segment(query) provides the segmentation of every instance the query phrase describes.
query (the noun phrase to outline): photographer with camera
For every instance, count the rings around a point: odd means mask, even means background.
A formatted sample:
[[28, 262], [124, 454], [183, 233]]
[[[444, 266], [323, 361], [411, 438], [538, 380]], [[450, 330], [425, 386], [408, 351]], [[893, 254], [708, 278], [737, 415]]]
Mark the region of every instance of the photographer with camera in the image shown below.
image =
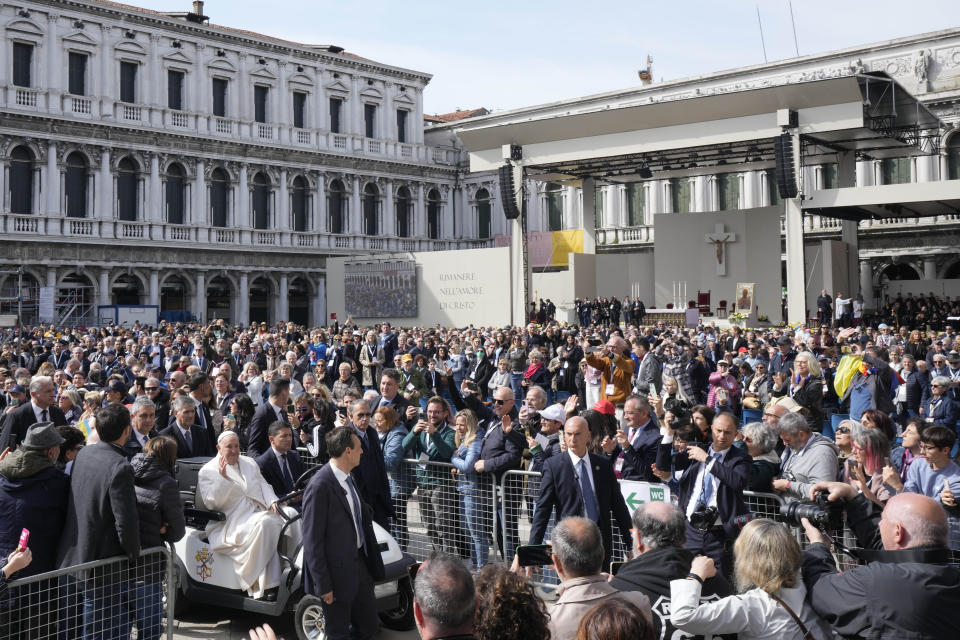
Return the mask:
[[[742, 493], [748, 487], [751, 470], [751, 457], [740, 448], [732, 446], [737, 432], [736, 419], [731, 413], [721, 413], [716, 416], [711, 427], [713, 442], [707, 450], [692, 443], [673, 457], [673, 468], [684, 471], [679, 481], [679, 506], [688, 518], [686, 549], [711, 557], [724, 576], [730, 576], [732, 571], [731, 544], [739, 531], [733, 520], [748, 512]], [[675, 431], [666, 424], [661, 429], [662, 439], [657, 461], [657, 469], [668, 469]]]
[[830, 550], [830, 538], [804, 518], [802, 522], [811, 544], [804, 553], [802, 569], [803, 577], [813, 609], [843, 637], [897, 638], [955, 638], [957, 613], [960, 608], [960, 568], [948, 565], [951, 551], [947, 548], [948, 525], [945, 513], [937, 502], [923, 495], [906, 493], [892, 497], [883, 509], [857, 492], [850, 484], [838, 482], [822, 482], [811, 489], [811, 498], [826, 494], [828, 503], [842, 503], [849, 524], [863, 550], [858, 555], [869, 564], [839, 573]]
[[600, 399], [609, 401], [620, 410], [617, 415], [619, 419], [625, 401], [630, 393], [636, 366], [627, 349], [626, 340], [619, 334], [613, 333], [608, 338], [605, 346], [600, 348], [591, 346], [588, 341], [584, 341], [582, 345], [588, 365], [601, 372]]
[[838, 477], [839, 465], [838, 458], [839, 450], [832, 441], [818, 433], [814, 433], [809, 423], [801, 413], [787, 413], [779, 419], [780, 438], [785, 445], [781, 465], [781, 477], [773, 481], [773, 489], [788, 500], [804, 499], [809, 494], [810, 488], [818, 482], [831, 481]]

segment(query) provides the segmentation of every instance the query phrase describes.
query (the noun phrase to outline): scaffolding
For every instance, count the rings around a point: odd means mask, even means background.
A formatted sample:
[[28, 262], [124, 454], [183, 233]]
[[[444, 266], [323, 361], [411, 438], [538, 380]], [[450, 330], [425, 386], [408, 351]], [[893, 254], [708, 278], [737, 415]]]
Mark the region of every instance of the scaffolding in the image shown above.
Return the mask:
[[94, 291], [92, 286], [73, 282], [64, 282], [57, 289], [54, 302], [55, 325], [66, 327], [89, 326], [97, 324], [96, 312], [94, 302]]

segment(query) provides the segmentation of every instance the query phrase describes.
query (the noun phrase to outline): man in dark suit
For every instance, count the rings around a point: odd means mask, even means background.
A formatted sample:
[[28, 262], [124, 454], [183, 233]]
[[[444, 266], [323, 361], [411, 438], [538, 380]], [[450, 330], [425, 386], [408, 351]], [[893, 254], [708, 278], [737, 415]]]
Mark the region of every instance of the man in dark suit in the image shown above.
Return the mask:
[[415, 407], [411, 413], [407, 410], [412, 406], [399, 391], [401, 375], [397, 369], [389, 368], [383, 371], [379, 384], [380, 395], [371, 402], [371, 408], [374, 412], [381, 407], [388, 406], [396, 411], [399, 419], [409, 427], [415, 424], [419, 407]]
[[130, 409], [132, 420], [132, 427], [130, 437], [124, 445], [124, 455], [129, 459], [141, 452], [147, 441], [159, 434], [155, 429], [156, 414], [154, 403], [144, 396], [137, 398]]
[[371, 426], [371, 409], [365, 400], [356, 400], [348, 406], [351, 425], [361, 442], [362, 454], [359, 464], [353, 469], [351, 473], [361, 497], [373, 510], [373, 520], [389, 530], [389, 519], [394, 516], [394, 511], [383, 454], [379, 444], [378, 434]]
[[29, 386], [30, 402], [26, 403], [9, 413], [4, 420], [2, 431], [0, 435], [0, 452], [9, 447], [12, 451], [17, 448], [24, 438], [29, 427], [35, 423], [52, 421], [56, 426], [63, 426], [67, 424], [63, 411], [54, 404], [55, 392], [55, 385], [50, 377], [40, 376], [33, 378]]
[[[297, 452], [292, 450], [293, 440], [293, 431], [291, 426], [277, 420], [270, 427], [267, 433], [271, 447], [256, 459], [263, 478], [270, 484], [277, 496], [282, 496], [293, 490], [294, 483], [305, 471], [303, 464]], [[296, 508], [300, 505], [291, 505]]]
[[[130, 413], [123, 405], [109, 405], [96, 413], [97, 430], [101, 440], [80, 450], [73, 463], [64, 530], [57, 556], [58, 564], [61, 568], [122, 555], [133, 561], [140, 551], [140, 544], [137, 505], [133, 470], [123, 453], [123, 446], [129, 438], [131, 427]], [[91, 570], [85, 583], [81, 584], [84, 602], [83, 624], [85, 637], [120, 637], [120, 633], [101, 635], [105, 629], [126, 630], [130, 629], [129, 610], [129, 596], [133, 589], [126, 572], [118, 573], [114, 564]]]
[[[728, 543], [736, 537], [738, 530], [732, 520], [748, 511], [741, 492], [748, 487], [751, 469], [751, 458], [744, 450], [732, 445], [737, 432], [736, 420], [733, 414], [724, 412], [716, 416], [711, 427], [713, 440], [709, 450], [690, 444], [673, 458], [673, 469], [683, 471], [679, 483], [679, 506], [688, 518], [686, 549], [692, 552], [710, 556], [724, 575], [730, 577], [733, 568], [732, 557]], [[670, 457], [673, 444], [673, 430], [665, 425], [656, 467], [661, 471], [670, 469]]]
[[626, 424], [624, 428], [618, 428], [614, 439], [606, 435], [601, 443], [604, 452], [608, 454], [614, 466], [616, 476], [621, 479], [654, 482], [660, 481], [653, 473], [651, 467], [656, 462], [661, 437], [658, 425], [652, 420], [649, 402], [645, 398], [635, 395], [630, 395], [624, 405], [624, 417]]
[[606, 457], [587, 452], [591, 437], [588, 423], [581, 417], [572, 417], [565, 422], [563, 435], [567, 452], [550, 457], [545, 463], [530, 536], [530, 544], [542, 544], [551, 515], [555, 510], [557, 522], [569, 516], [583, 516], [597, 523], [600, 529], [604, 548], [604, 566], [609, 566], [612, 552], [612, 538], [611, 515], [616, 519], [625, 549], [631, 549], [630, 530], [632, 526], [630, 514], [620, 490], [611, 463]]
[[212, 416], [207, 404], [213, 396], [213, 386], [210, 377], [205, 373], [198, 372], [192, 375], [187, 382], [187, 387], [196, 404], [196, 415], [195, 422], [201, 426], [207, 435], [210, 451], [214, 451], [209, 455], [215, 455], [217, 434], [214, 428]]
[[[501, 387], [494, 392], [494, 410], [496, 418], [488, 423], [483, 438], [479, 459], [474, 463], [474, 468], [477, 473], [488, 474], [482, 481], [498, 484], [506, 471], [520, 469], [522, 453], [526, 446], [525, 436], [514, 426], [518, 426], [518, 413], [515, 407], [513, 391], [508, 387]], [[501, 504], [497, 506], [507, 530], [506, 551], [511, 554], [518, 544], [517, 522], [522, 488], [521, 483], [509, 483], [505, 489]], [[496, 538], [502, 552], [504, 552], [501, 527], [497, 527]], [[493, 506], [488, 504], [483, 506], [487, 511]], [[490, 498], [486, 495], [485, 499], [489, 502]]]
[[270, 425], [278, 421], [289, 424], [289, 419], [286, 410], [290, 394], [290, 380], [276, 378], [270, 381], [268, 401], [261, 404], [255, 412], [250, 424], [248, 432], [248, 444], [246, 455], [256, 458], [269, 449], [268, 434]]
[[325, 619], [325, 630], [330, 640], [367, 640], [377, 632], [379, 624], [373, 584], [384, 576], [383, 563], [373, 528], [371, 509], [361, 501], [350, 472], [360, 463], [363, 452], [360, 441], [353, 428], [344, 425], [327, 435], [327, 447], [332, 459], [309, 482], [304, 496], [303, 509], [304, 588], [307, 593], [321, 598]]
[[204, 457], [212, 457], [217, 453], [210, 445], [205, 429], [195, 422], [197, 410], [195, 401], [190, 396], [180, 396], [174, 400], [172, 409], [174, 421], [170, 426], [159, 432], [159, 435], [166, 435], [174, 438], [178, 443], [177, 458]]

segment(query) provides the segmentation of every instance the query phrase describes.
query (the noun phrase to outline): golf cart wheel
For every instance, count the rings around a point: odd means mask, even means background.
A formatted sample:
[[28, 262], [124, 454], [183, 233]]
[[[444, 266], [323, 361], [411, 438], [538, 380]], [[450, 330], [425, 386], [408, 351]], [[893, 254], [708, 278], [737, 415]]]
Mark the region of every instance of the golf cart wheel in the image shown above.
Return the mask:
[[400, 631], [408, 631], [413, 629], [415, 625], [413, 606], [413, 590], [409, 577], [405, 577], [399, 581], [398, 590], [398, 595], [399, 599], [397, 608], [379, 613], [382, 625], [391, 630]]
[[322, 640], [326, 639], [325, 622], [321, 599], [311, 595], [304, 595], [298, 603], [295, 614], [295, 629], [299, 640]]

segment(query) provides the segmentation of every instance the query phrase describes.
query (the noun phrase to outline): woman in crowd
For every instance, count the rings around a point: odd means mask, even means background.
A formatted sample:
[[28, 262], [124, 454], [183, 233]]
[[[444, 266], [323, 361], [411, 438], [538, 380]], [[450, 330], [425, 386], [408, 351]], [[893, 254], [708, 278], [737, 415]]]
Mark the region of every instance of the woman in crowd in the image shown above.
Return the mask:
[[805, 602], [806, 590], [800, 577], [801, 549], [791, 531], [785, 525], [766, 519], [756, 519], [743, 528], [734, 545], [735, 563], [734, 567], [735, 583], [741, 594], [703, 603], [700, 599], [703, 581], [717, 574], [712, 558], [704, 556], [694, 558], [688, 577], [671, 581], [671, 622], [676, 628], [688, 633], [702, 635], [738, 634], [738, 639], [773, 638], [785, 640], [803, 640], [811, 637], [817, 640], [824, 640], [833, 637], [829, 627], [821, 621]]
[[890, 442], [881, 430], [854, 426], [851, 433], [852, 454], [845, 462], [842, 481], [847, 482], [862, 492], [864, 496], [873, 501], [882, 507], [897, 491], [883, 482], [883, 469], [890, 464]]
[[283, 357], [277, 354], [277, 351], [273, 344], [268, 344], [265, 350], [266, 362], [266, 368], [269, 370], [275, 370], [283, 361]]
[[770, 379], [767, 373], [767, 364], [763, 361], [758, 361], [752, 375], [744, 379], [744, 385], [743, 400], [742, 404], [744, 409], [759, 410], [766, 406], [770, 399], [769, 386]]
[[873, 429], [880, 429], [891, 444], [896, 440], [896, 430], [892, 421], [889, 415], [882, 411], [873, 409], [867, 409], [862, 414], [859, 422], [864, 428]]
[[788, 395], [799, 405], [807, 410], [806, 417], [808, 424], [813, 432], [820, 433], [823, 429], [823, 377], [817, 360], [812, 351], [803, 351], [798, 353], [794, 362], [793, 373], [782, 386], [775, 383], [772, 395], [776, 397]]
[[655, 630], [639, 608], [624, 599], [616, 598], [610, 598], [602, 601], [587, 612], [581, 620], [575, 640], [655, 640]]
[[575, 376], [576, 393], [578, 400], [577, 409], [585, 409], [587, 405], [587, 381], [586, 379], [588, 366], [585, 360], [580, 359], [578, 366], [578, 371]]
[[101, 408], [103, 400], [103, 392], [87, 392], [83, 398], [83, 412], [75, 425], [82, 431], [87, 439], [87, 443], [91, 444], [100, 440], [96, 433], [96, 412]]
[[544, 365], [542, 352], [537, 349], [533, 349], [529, 355], [529, 364], [521, 379], [521, 384], [524, 395], [517, 398], [517, 402], [521, 402], [521, 399], [532, 386], [539, 386], [548, 391], [548, 404], [549, 402], [549, 380], [547, 368]]
[[59, 396], [58, 406], [64, 413], [67, 425], [73, 425], [80, 420], [83, 411], [81, 398], [77, 391], [73, 389], [61, 389]]
[[686, 396], [680, 388], [678, 382], [674, 376], [664, 376], [659, 405], [662, 411], [670, 411], [676, 415], [688, 413], [692, 402]]
[[955, 429], [960, 412], [955, 401], [950, 394], [952, 381], [948, 376], [935, 376], [930, 382], [931, 396], [930, 402], [925, 405], [921, 405], [921, 415], [933, 424], [943, 424]]
[[483, 506], [485, 502], [481, 493], [480, 479], [474, 469], [474, 465], [479, 457], [483, 439], [483, 431], [478, 426], [476, 416], [473, 411], [466, 409], [457, 414], [455, 420], [456, 437], [455, 442], [456, 450], [451, 460], [454, 467], [458, 493], [461, 499], [461, 512], [465, 517], [467, 527], [470, 537], [471, 558], [475, 569], [480, 569], [488, 563], [489, 545], [485, 531], [483, 519], [486, 515]]
[[928, 349], [927, 343], [922, 336], [920, 330], [912, 330], [910, 334], [909, 340], [904, 347], [904, 353], [907, 354], [912, 355], [916, 361], [924, 360], [926, 357]]
[[706, 449], [708, 445], [702, 432], [687, 420], [675, 419], [672, 413], [667, 412], [662, 423], [669, 433], [672, 429], [674, 438], [672, 444], [661, 444], [658, 450], [657, 461], [654, 466], [653, 473], [668, 485], [674, 496], [679, 490], [679, 481], [684, 471], [676, 469], [674, 463], [677, 455], [687, 450], [690, 445]]
[[[142, 451], [131, 460], [137, 499], [141, 548], [161, 547], [178, 541], [185, 535], [185, 520], [177, 482], [173, 471], [177, 456], [177, 445], [175, 440], [168, 436], [156, 436], [148, 440]], [[166, 563], [158, 562], [157, 556], [138, 559], [135, 570], [136, 577], [135, 622], [138, 629], [138, 638], [152, 640], [159, 639], [163, 621], [162, 582]]]
[[[909, 419], [902, 435], [902, 446], [891, 449], [891, 465], [899, 477], [902, 483], [906, 481], [907, 473], [912, 464], [920, 455], [920, 434], [926, 425], [922, 418], [917, 417]], [[887, 470], [885, 468], [884, 473], [886, 479]]]
[[240, 393], [234, 396], [231, 400], [229, 406], [229, 413], [224, 418], [224, 430], [231, 430], [236, 432], [240, 441], [241, 449], [246, 450], [248, 442], [248, 429], [256, 410], [251, 397], [247, 394]]
[[451, 344], [449, 348], [449, 355], [444, 364], [448, 375], [452, 376], [456, 390], [459, 388], [467, 374], [467, 361], [465, 357], [462, 353], [460, 345], [456, 344]]
[[737, 413], [739, 406], [741, 389], [736, 379], [730, 372], [730, 363], [725, 360], [720, 360], [717, 364], [717, 371], [710, 374], [707, 402], [708, 406], [718, 412], [725, 411]]
[[[497, 389], [503, 386], [510, 386], [510, 373], [508, 369], [508, 360], [505, 358], [500, 358], [497, 363], [497, 370], [491, 377], [488, 386], [487, 394], [492, 396]], [[514, 396], [521, 399], [524, 396]]]
[[780, 473], [780, 459], [776, 452], [776, 446], [778, 442], [778, 434], [775, 428], [765, 422], [751, 422], [742, 428], [743, 441], [752, 460], [749, 491], [772, 493], [772, 480]]
[[527, 367], [527, 350], [524, 343], [525, 339], [521, 336], [514, 336], [511, 342], [511, 346], [506, 355], [508, 362], [508, 369], [510, 373], [510, 386], [514, 393], [515, 398], [523, 398], [524, 394], [521, 382], [523, 379], [523, 374]]
[[845, 462], [852, 454], [851, 431], [851, 426], [856, 421], [848, 420], [844, 420], [838, 426], [835, 433], [835, 443], [839, 449], [838, 460], [841, 470], [841, 476]]
[[248, 393], [255, 406], [258, 406], [265, 401], [264, 392], [268, 390], [258, 365], [253, 362], [249, 362], [244, 365], [242, 372], [238, 378], [239, 382], [243, 383], [246, 387]]
[[477, 640], [550, 640], [551, 636], [548, 622], [549, 618], [544, 601], [537, 595], [533, 585], [523, 578], [512, 572], [504, 564], [487, 564], [476, 576], [477, 611], [475, 616], [474, 633]]
[[704, 441], [708, 443], [712, 441], [711, 426], [716, 413], [712, 408], [702, 404], [691, 407], [691, 421], [700, 430], [704, 437]]
[[64, 442], [60, 446], [60, 451], [57, 463], [57, 467], [67, 475], [70, 475], [73, 461], [79, 451], [84, 447], [85, 437], [81, 430], [72, 426], [58, 426], [56, 431], [64, 438]]
[[[377, 432], [383, 453], [384, 463], [387, 473], [391, 496], [395, 512], [393, 523], [393, 534], [401, 548], [405, 549], [410, 541], [407, 527], [407, 501], [414, 488], [414, 480], [412, 470], [405, 461], [413, 455], [403, 448], [403, 440], [409, 432], [400, 420], [395, 410], [389, 406], [382, 406], [375, 411], [372, 418], [373, 424]], [[323, 446], [324, 454], [327, 448]]]

